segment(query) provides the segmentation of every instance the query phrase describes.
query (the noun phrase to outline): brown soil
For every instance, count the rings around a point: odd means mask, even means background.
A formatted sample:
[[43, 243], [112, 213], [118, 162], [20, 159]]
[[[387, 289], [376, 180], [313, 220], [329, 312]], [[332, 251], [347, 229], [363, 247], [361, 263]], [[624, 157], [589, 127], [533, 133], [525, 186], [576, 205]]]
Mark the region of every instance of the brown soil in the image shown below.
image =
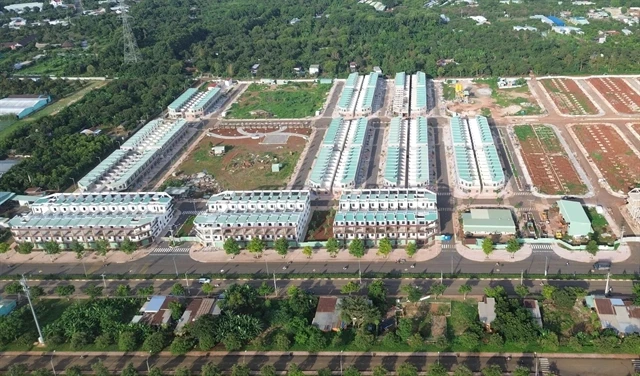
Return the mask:
[[618, 112], [625, 114], [636, 114], [640, 112], [640, 95], [621, 78], [616, 78], [609, 77], [605, 78], [593, 78], [588, 80], [594, 87], [611, 105]]
[[564, 79], [554, 78], [539, 81], [555, 103], [561, 113], [572, 115], [583, 115], [596, 114], [597, 112], [595, 105], [591, 102], [575, 81], [571, 79]]

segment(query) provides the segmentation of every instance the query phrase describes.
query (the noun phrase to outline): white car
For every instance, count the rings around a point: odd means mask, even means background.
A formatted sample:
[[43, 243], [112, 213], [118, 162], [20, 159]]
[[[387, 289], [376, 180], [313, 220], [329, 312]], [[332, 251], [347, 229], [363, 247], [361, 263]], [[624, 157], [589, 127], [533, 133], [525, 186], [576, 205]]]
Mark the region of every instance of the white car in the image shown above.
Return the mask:
[[199, 278], [198, 281], [200, 284], [211, 283], [211, 279], [210, 278], [202, 277], [203, 278]]

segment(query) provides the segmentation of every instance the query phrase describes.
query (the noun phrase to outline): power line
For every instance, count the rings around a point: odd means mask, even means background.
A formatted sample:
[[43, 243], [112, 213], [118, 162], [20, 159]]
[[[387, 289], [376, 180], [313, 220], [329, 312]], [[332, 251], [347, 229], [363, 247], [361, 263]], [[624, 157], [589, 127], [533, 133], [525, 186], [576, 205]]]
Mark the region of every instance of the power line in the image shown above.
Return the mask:
[[136, 63], [140, 62], [142, 59], [134, 36], [130, 26], [129, 21], [132, 17], [128, 13], [128, 9], [125, 8], [125, 4], [123, 0], [120, 0], [121, 9], [121, 13], [120, 18], [122, 19], [123, 27], [124, 58], [124, 64]]

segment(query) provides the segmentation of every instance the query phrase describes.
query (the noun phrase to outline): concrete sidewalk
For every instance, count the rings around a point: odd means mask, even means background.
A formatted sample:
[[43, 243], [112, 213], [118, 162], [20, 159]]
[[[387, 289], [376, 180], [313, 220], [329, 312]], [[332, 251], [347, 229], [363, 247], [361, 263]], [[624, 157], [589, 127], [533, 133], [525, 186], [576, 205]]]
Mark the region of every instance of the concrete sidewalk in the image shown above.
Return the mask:
[[138, 260], [150, 254], [153, 249], [145, 248], [146, 249], [135, 251], [132, 255], [128, 255], [120, 251], [109, 251], [106, 256], [101, 256], [94, 252], [87, 251], [82, 259], [78, 259], [75, 253], [70, 251], [61, 251], [61, 253], [54, 255], [49, 255], [42, 251], [33, 251], [29, 254], [22, 254], [18, 253], [14, 250], [10, 250], [2, 256], [0, 256], [0, 263], [15, 264], [44, 264], [48, 263], [61, 264], [70, 264], [83, 262], [87, 264], [102, 263], [113, 263], [120, 264]]
[[522, 261], [528, 258], [532, 255], [532, 248], [525, 244], [521, 249], [514, 253], [510, 253], [505, 250], [495, 250], [487, 256], [482, 249], [471, 249], [459, 243], [456, 243], [456, 250], [463, 258], [477, 262], [515, 262]]
[[[242, 250], [240, 255], [234, 257], [227, 255], [223, 249], [210, 250], [206, 249], [196, 249], [192, 248], [189, 254], [192, 259], [199, 262], [206, 263], [247, 262], [304, 262], [308, 261], [319, 262], [353, 262], [359, 259], [349, 254], [348, 250], [344, 249], [339, 252], [336, 257], [331, 257], [325, 248], [318, 249], [314, 249], [311, 259], [304, 255], [301, 248], [294, 249], [290, 249], [287, 255], [284, 257], [276, 253], [274, 249], [269, 249], [265, 250], [261, 257], [257, 258], [252, 254], [246, 250]], [[377, 255], [377, 249], [370, 248], [365, 251], [365, 255], [360, 260], [367, 263], [386, 260], [394, 262], [400, 259], [406, 259], [407, 263], [422, 262], [430, 260], [438, 256], [442, 248], [432, 245], [426, 248], [420, 248], [412, 258], [408, 257], [404, 249], [394, 249], [386, 258], [381, 255]]]
[[555, 244], [552, 247], [555, 254], [567, 260], [586, 263], [593, 263], [597, 261], [608, 261], [613, 263], [622, 262], [628, 259], [631, 255], [631, 250], [628, 244], [621, 244], [617, 250], [602, 250], [597, 252], [595, 256], [591, 255], [585, 250], [571, 250], [565, 249]]

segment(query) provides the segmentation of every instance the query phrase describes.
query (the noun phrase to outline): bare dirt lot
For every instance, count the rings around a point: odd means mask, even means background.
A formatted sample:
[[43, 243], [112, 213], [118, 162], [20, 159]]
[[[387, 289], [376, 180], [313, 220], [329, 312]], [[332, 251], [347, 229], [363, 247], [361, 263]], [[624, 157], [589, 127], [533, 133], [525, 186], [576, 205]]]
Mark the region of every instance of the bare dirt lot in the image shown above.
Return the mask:
[[[285, 145], [271, 144], [261, 144], [264, 137], [257, 139], [248, 138], [240, 139], [224, 139], [206, 136], [178, 169], [186, 174], [205, 172], [213, 175], [223, 189], [232, 190], [281, 189], [286, 185], [305, 146], [306, 142], [302, 137], [289, 137]], [[226, 153], [221, 156], [212, 156], [211, 147], [226, 145]], [[237, 135], [235, 130], [215, 130], [221, 133], [231, 133], [228, 135]], [[272, 173], [272, 165], [280, 163], [280, 170]]]
[[588, 81], [609, 103], [617, 112], [624, 114], [636, 114], [640, 112], [640, 95], [621, 78], [609, 77], [604, 78], [596, 78], [588, 79]]
[[615, 191], [627, 192], [630, 187], [635, 186], [636, 182], [640, 180], [640, 159], [613, 126], [605, 124], [578, 124], [572, 126], [573, 131], [584, 148], [590, 154], [586, 157], [591, 160], [597, 167], [611, 188]]
[[599, 113], [596, 107], [589, 99], [575, 81], [571, 79], [552, 78], [539, 81], [552, 99], [561, 113], [568, 115], [591, 115]]
[[553, 129], [549, 127], [540, 125], [533, 126], [529, 125], [520, 125], [513, 128], [520, 144], [520, 150], [534, 185], [541, 193], [553, 195], [580, 195], [587, 193], [587, 187], [582, 182]]

